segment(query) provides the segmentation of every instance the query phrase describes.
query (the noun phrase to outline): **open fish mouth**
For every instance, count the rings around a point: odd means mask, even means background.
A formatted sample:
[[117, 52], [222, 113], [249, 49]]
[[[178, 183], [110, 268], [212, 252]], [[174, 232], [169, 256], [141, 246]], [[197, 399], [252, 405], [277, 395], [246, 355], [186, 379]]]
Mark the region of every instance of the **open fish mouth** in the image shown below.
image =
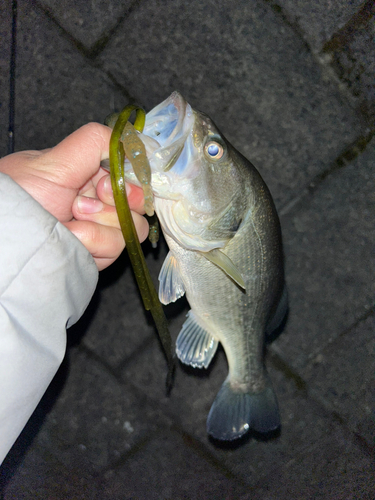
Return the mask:
[[192, 115], [192, 111], [190, 106], [179, 92], [175, 91], [164, 101], [151, 110], [146, 116], [146, 120], [143, 134], [157, 141], [162, 149], [166, 149], [176, 142], [179, 142], [184, 134], [184, 121], [186, 116]]
[[[181, 154], [185, 149], [194, 124], [194, 113], [191, 107], [179, 92], [175, 91], [164, 101], [151, 110], [146, 116], [146, 120], [143, 132], [138, 135], [145, 146], [152, 173], [152, 187], [156, 195], [161, 194], [160, 190], [165, 191], [163, 188], [170, 190], [171, 184], [171, 179], [167, 174], [178, 164], [178, 168], [175, 172], [181, 174], [187, 164], [186, 158], [181, 158]], [[127, 181], [133, 184], [139, 185], [129, 161], [126, 157], [125, 162], [125, 177]]]

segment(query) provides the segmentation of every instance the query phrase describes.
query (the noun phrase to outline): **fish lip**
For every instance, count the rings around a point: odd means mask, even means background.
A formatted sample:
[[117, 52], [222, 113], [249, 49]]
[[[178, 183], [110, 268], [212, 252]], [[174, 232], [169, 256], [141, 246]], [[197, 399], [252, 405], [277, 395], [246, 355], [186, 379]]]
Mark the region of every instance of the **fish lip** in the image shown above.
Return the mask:
[[[143, 134], [153, 137], [154, 129], [157, 129], [158, 122], [156, 118], [165, 116], [164, 112], [172, 103], [178, 114], [178, 119], [176, 124], [171, 133], [167, 136], [166, 140], [158, 140], [156, 135], [155, 139], [160, 143], [161, 149], [168, 147], [173, 141], [178, 133], [182, 129], [188, 105], [190, 107], [185, 99], [178, 91], [174, 91], [168, 98], [154, 108], [147, 114]], [[164, 119], [165, 125], [169, 123]], [[173, 114], [168, 115], [173, 119]]]

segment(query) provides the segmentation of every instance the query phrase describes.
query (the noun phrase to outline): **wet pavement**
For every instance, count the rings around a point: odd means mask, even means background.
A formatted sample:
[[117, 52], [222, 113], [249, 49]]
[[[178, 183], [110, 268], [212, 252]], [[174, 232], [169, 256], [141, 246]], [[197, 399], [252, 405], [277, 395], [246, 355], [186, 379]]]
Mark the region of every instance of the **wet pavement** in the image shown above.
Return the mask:
[[[288, 319], [282, 334], [267, 347], [266, 363], [278, 396], [282, 420], [281, 431], [267, 439], [254, 435], [233, 444], [220, 444], [208, 438], [205, 426], [209, 408], [228, 371], [224, 352], [220, 349], [208, 371], [177, 367], [174, 388], [168, 398], [165, 392], [166, 363], [150, 317], [143, 310], [126, 253], [109, 269], [102, 272], [97, 292], [83, 318], [69, 331], [67, 356], [46, 394], [0, 470], [2, 499], [232, 499], [251, 500], [316, 499], [375, 499], [374, 441], [375, 435], [375, 342], [374, 333], [375, 147], [372, 85], [368, 85], [371, 64], [363, 64], [366, 92], [361, 93], [361, 83], [357, 78], [355, 91], [330, 61], [330, 41], [338, 39], [365, 2], [356, 1], [329, 11], [325, 0], [311, 13], [309, 3], [289, 1], [221, 1], [96, 1], [18, 0], [15, 150], [48, 148], [87, 121], [100, 121], [132, 100], [150, 109], [178, 89], [195, 108], [208, 113], [231, 143], [257, 166], [272, 193], [281, 218], [290, 306]], [[7, 153], [8, 93], [11, 1], [0, 2], [1, 124], [0, 155]], [[166, 308], [173, 337], [177, 337], [189, 307], [184, 299]], [[145, 242], [145, 254], [155, 283], [167, 250], [163, 241], [156, 252]], [[345, 58], [345, 40], [331, 50]], [[374, 63], [366, 43], [361, 55]]]

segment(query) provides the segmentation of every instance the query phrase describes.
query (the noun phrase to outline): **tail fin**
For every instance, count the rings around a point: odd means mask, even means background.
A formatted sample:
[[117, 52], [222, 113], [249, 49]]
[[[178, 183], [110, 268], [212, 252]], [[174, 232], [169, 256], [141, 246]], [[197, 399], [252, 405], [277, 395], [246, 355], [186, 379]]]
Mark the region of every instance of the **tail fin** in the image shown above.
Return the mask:
[[207, 432], [214, 438], [220, 440], [231, 440], [238, 439], [252, 429], [257, 432], [261, 433], [265, 433], [273, 431], [280, 427], [280, 418], [277, 400], [270, 382], [262, 392], [256, 393], [252, 393], [234, 392], [227, 378], [223, 384], [213, 403], [208, 416], [207, 423]]

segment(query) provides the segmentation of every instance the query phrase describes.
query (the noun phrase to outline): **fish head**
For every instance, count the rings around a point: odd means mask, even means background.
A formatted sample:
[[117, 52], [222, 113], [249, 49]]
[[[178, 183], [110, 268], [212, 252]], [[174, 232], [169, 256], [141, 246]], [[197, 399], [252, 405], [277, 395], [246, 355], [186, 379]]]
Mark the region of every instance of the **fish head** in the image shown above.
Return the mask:
[[[154, 198], [155, 209], [165, 233], [174, 238], [179, 244], [188, 249], [204, 251], [223, 247], [236, 231], [242, 216], [244, 191], [242, 165], [238, 158], [239, 154], [234, 150], [207, 115], [193, 109], [178, 92], [174, 92], [170, 97], [150, 111], [147, 115], [144, 129], [140, 136], [145, 145], [152, 173], [151, 182]], [[130, 182], [137, 183], [130, 164], [125, 163], [125, 178]]]

